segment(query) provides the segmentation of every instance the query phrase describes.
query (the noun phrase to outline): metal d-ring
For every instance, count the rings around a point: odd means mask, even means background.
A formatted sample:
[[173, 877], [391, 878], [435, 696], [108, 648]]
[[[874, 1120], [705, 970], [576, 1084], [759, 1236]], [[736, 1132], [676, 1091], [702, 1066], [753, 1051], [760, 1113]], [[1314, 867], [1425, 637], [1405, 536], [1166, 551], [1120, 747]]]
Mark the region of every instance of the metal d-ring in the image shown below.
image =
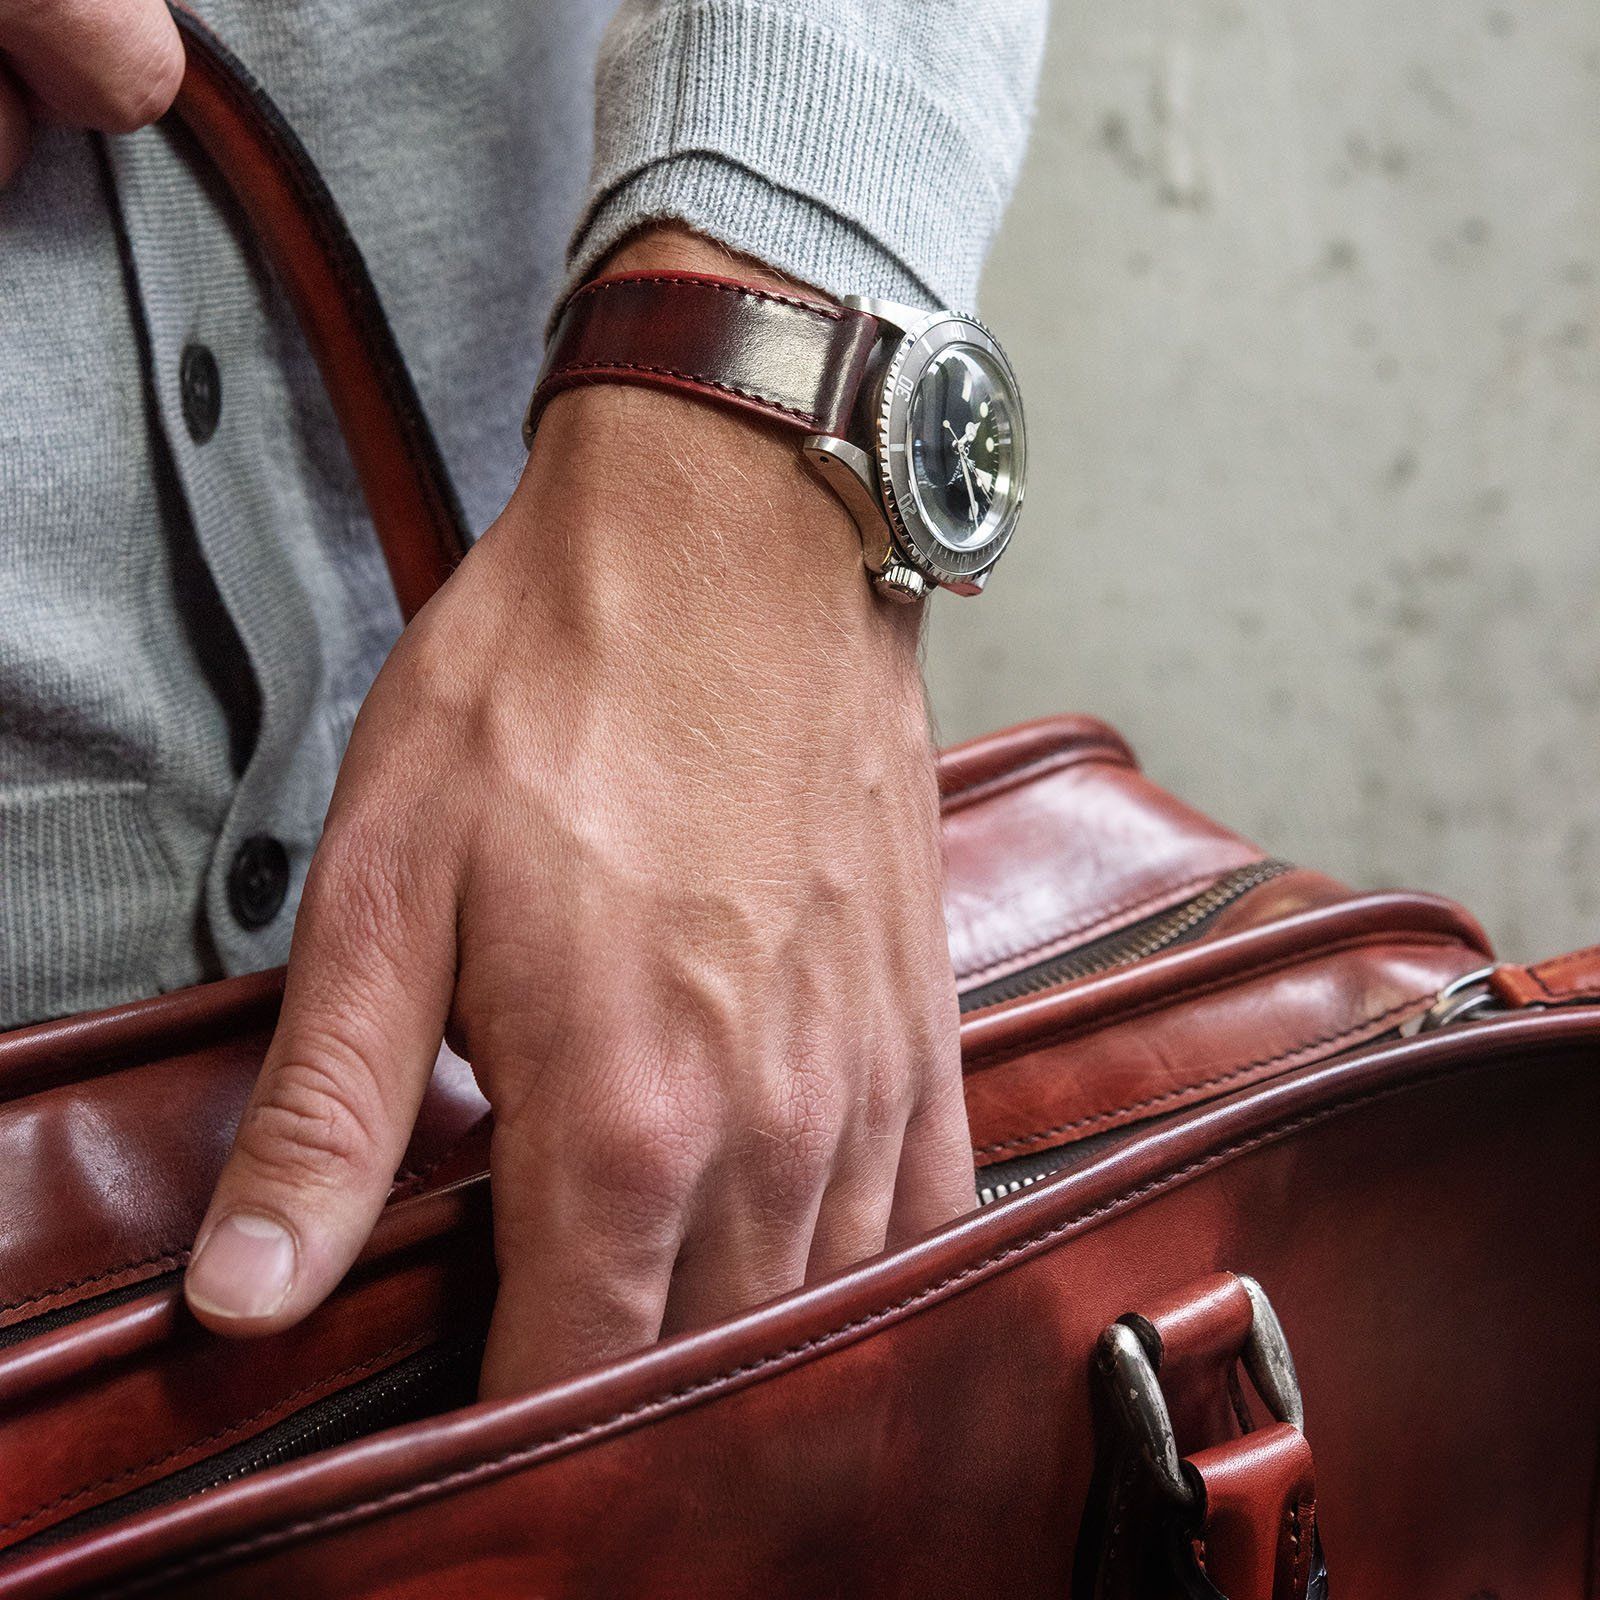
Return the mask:
[[[1164, 1492], [1179, 1506], [1193, 1507], [1197, 1493], [1184, 1471], [1168, 1407], [1152, 1357], [1134, 1326], [1122, 1319], [1106, 1328], [1099, 1341], [1098, 1360], [1109, 1394], [1124, 1429]], [[1273, 1419], [1303, 1430], [1304, 1412], [1302, 1395], [1284, 1330], [1268, 1296], [1256, 1280], [1239, 1273], [1238, 1279], [1252, 1306], [1252, 1320], [1240, 1358]]]
[[1151, 1358], [1135, 1329], [1121, 1320], [1107, 1327], [1100, 1339], [1099, 1360], [1111, 1399], [1121, 1420], [1125, 1435], [1132, 1439], [1145, 1462], [1166, 1494], [1185, 1508], [1195, 1503], [1195, 1491], [1184, 1474], [1168, 1406]]

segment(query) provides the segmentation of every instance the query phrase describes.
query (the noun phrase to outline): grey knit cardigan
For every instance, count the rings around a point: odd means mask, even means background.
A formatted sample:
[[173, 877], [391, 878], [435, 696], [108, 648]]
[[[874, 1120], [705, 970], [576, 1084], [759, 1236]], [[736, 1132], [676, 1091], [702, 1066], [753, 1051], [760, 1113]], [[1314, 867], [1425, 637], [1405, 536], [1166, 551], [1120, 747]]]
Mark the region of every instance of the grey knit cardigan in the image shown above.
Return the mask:
[[[284, 960], [297, 897], [355, 710], [400, 626], [374, 540], [302, 343], [272, 282], [178, 137], [161, 128], [109, 140], [48, 129], [0, 212], [0, 1026], [98, 1006]], [[539, 360], [542, 325], [559, 292], [641, 222], [675, 217], [826, 289], [965, 308], [1021, 159], [1042, 44], [1045, 0], [628, 0], [614, 15], [596, 0], [204, 0], [198, 8], [276, 97], [322, 169], [370, 264], [475, 529], [487, 525], [508, 496], [522, 459], [518, 422]]]

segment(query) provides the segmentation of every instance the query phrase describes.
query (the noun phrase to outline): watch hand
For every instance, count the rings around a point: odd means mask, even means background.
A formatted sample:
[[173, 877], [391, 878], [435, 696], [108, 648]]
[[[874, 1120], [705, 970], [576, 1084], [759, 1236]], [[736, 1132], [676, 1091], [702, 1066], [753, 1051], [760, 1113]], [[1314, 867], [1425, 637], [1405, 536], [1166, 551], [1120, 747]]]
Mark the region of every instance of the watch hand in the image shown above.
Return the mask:
[[980, 520], [980, 511], [974, 486], [970, 464], [965, 452], [961, 450], [960, 457], [963, 475], [965, 479], [970, 509], [969, 513], [971, 521], [975, 524]]
[[[976, 433], [978, 425], [976, 421], [970, 421], [964, 434], [957, 435], [949, 419], [944, 418], [942, 424], [953, 440], [969, 500], [969, 518], [975, 525], [980, 521], [981, 513], [973, 480], [972, 469], [967, 447]], [[952, 474], [951, 482], [955, 481]]]

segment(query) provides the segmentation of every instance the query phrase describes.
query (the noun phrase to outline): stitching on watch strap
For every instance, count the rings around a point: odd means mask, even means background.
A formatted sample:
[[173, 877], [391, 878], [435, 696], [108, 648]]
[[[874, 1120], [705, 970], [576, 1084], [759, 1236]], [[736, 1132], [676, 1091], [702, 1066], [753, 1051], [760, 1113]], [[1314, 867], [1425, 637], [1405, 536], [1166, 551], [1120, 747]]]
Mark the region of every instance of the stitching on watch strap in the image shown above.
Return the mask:
[[713, 389], [785, 414], [816, 428], [822, 427], [822, 420], [816, 412], [792, 406], [758, 391], [742, 387], [708, 375], [662, 365], [614, 360], [607, 360], [571, 366], [558, 365], [534, 395], [531, 408], [537, 410], [563, 387], [594, 381], [603, 381], [608, 375], [622, 373], [647, 374], [690, 383]]
[[609, 288], [631, 284], [653, 284], [685, 287], [767, 301], [816, 315], [826, 320], [838, 322], [854, 314], [847, 309], [757, 286], [700, 275], [661, 273], [623, 273], [592, 280], [571, 293], [568, 304]]

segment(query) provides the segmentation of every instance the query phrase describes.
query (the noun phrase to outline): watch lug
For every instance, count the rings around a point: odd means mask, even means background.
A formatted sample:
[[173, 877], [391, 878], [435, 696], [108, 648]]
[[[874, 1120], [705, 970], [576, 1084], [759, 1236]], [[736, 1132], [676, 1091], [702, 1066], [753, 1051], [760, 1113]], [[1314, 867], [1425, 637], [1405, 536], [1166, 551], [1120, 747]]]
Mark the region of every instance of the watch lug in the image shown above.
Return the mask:
[[992, 567], [974, 575], [947, 582], [942, 585], [958, 595], [975, 595], [981, 592], [987, 583], [993, 569]]
[[904, 334], [921, 324], [937, 317], [940, 313], [909, 307], [893, 302], [865, 296], [845, 296], [842, 303], [851, 309], [864, 312], [892, 330]]
[[874, 464], [867, 452], [846, 440], [830, 435], [808, 435], [802, 445], [803, 455], [814, 472], [842, 501], [859, 531], [866, 565], [873, 574], [881, 574], [893, 553], [890, 529], [876, 493]]

